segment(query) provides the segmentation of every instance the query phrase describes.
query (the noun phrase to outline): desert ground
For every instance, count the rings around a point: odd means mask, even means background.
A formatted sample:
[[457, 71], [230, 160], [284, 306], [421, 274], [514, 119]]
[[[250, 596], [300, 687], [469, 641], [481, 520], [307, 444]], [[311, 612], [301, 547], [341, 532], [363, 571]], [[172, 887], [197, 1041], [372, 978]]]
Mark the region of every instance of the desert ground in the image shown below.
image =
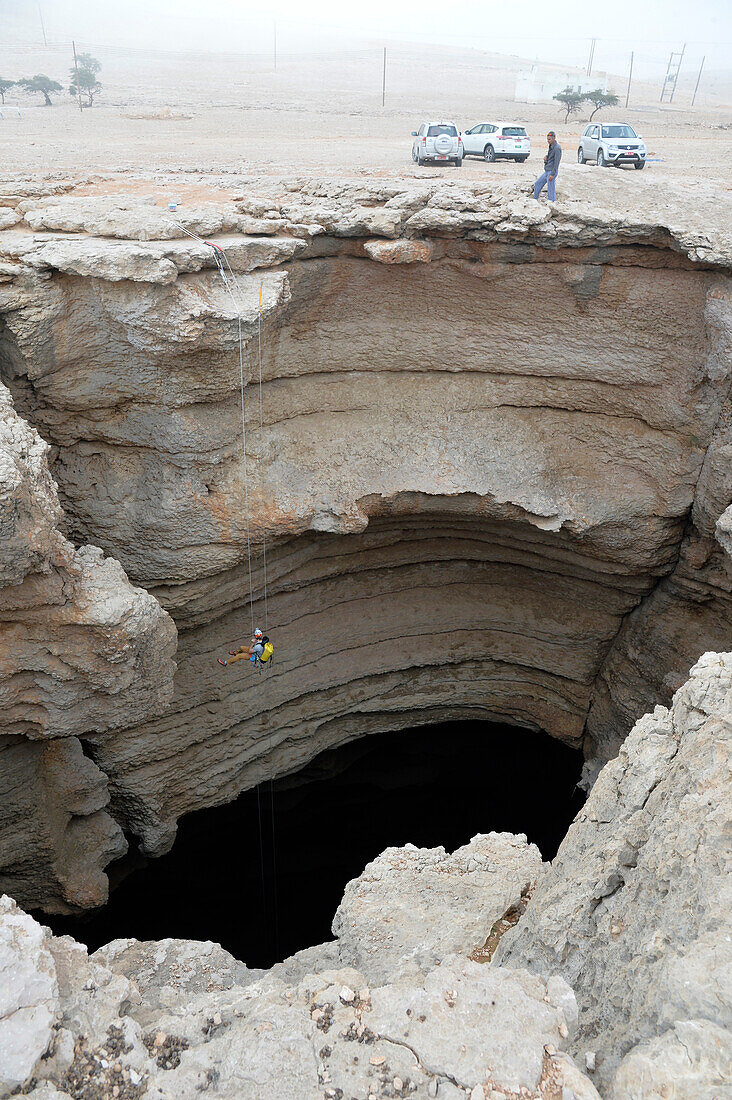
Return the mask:
[[[5, 179], [32, 174], [104, 175], [120, 184], [120, 177], [180, 173], [181, 199], [195, 174], [354, 177], [458, 176], [454, 167], [416, 169], [411, 160], [411, 132], [427, 117], [451, 118], [463, 129], [483, 119], [523, 122], [532, 139], [532, 155], [524, 165], [467, 159], [458, 178], [468, 181], [504, 179], [532, 180], [540, 170], [547, 128], [555, 129], [564, 152], [562, 177], [568, 185], [582, 173], [592, 191], [621, 186], [632, 196], [636, 189], [654, 189], [670, 180], [705, 192], [729, 191], [732, 174], [732, 81], [728, 75], [710, 72], [704, 75], [694, 108], [690, 105], [696, 73], [682, 74], [673, 104], [659, 104], [660, 82], [633, 81], [629, 109], [624, 108], [627, 75], [609, 75], [609, 87], [621, 96], [621, 105], [597, 116], [628, 121], [644, 136], [650, 156], [646, 171], [603, 171], [576, 163], [577, 141], [589, 114], [588, 108], [565, 124], [557, 103], [526, 103], [514, 101], [515, 74], [528, 66], [527, 60], [476, 51], [405, 45], [389, 48], [385, 103], [382, 108], [382, 47], [304, 56], [281, 55], [276, 72], [270, 59], [229, 55], [198, 55], [116, 50], [83, 45], [101, 59], [103, 90], [92, 109], [80, 112], [66, 88], [70, 55], [68, 47], [38, 48], [0, 45], [0, 75], [11, 80], [41, 71], [65, 84], [52, 107], [41, 106], [41, 97], [10, 89], [0, 122], [0, 159]], [[622, 185], [609, 183], [608, 176], [622, 176]]]

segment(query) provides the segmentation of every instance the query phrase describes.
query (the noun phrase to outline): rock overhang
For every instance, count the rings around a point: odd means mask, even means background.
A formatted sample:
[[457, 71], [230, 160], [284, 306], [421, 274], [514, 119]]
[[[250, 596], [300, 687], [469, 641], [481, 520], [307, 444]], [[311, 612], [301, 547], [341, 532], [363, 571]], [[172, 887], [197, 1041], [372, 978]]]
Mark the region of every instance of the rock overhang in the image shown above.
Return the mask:
[[[600, 206], [549, 208], [501, 187], [299, 184], [266, 187], [185, 216], [124, 199], [32, 198], [15, 206], [24, 219], [0, 235], [1, 295], [9, 380], [23, 411], [54, 446], [54, 471], [74, 538], [93, 538], [173, 613], [181, 630], [181, 670], [171, 711], [121, 732], [93, 732], [88, 745], [110, 782], [117, 817], [153, 852], [169, 846], [178, 814], [233, 796], [267, 770], [289, 771], [321, 749], [367, 729], [400, 728], [416, 710], [422, 719], [469, 712], [535, 726], [577, 744], [618, 638], [676, 564], [690, 510], [707, 511], [713, 528], [727, 503], [723, 476], [701, 473], [715, 452], [729, 387], [729, 241], [720, 233], [700, 232], [680, 204], [626, 218]], [[254, 554], [253, 611], [263, 613], [262, 540], [268, 542], [269, 604], [282, 655], [266, 708], [239, 684], [222, 684], [214, 656], [244, 632], [248, 618], [247, 525]], [[249, 524], [244, 509], [238, 352], [240, 316], [247, 392]], [[729, 598], [723, 555], [699, 579], [715, 609]], [[186, 234], [210, 234], [231, 259], [234, 294], [221, 284], [211, 246]], [[715, 646], [724, 610], [696, 632]], [[387, 670], [379, 643], [385, 617], [394, 654]], [[446, 640], [458, 631], [466, 644], [459, 660], [445, 653]], [[262, 426], [258, 403], [260, 294], [262, 305]], [[602, 738], [621, 737], [603, 710]], [[695, 660], [676, 642], [676, 664]]]

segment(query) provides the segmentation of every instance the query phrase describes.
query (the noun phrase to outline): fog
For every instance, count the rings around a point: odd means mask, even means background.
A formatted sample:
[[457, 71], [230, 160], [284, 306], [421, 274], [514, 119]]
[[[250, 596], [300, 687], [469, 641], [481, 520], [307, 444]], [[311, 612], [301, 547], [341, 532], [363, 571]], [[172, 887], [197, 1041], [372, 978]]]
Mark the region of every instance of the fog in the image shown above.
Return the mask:
[[310, 0], [306, 16], [300, 0], [281, 0], [271, 7], [237, 0], [83, 0], [0, 0], [0, 46], [42, 43], [44, 32], [49, 44], [66, 44], [73, 37], [87, 48], [100, 47], [163, 51], [195, 51], [255, 54], [273, 53], [276, 33], [277, 51], [282, 60], [289, 54], [364, 48], [394, 42], [464, 47], [575, 66], [586, 66], [591, 38], [597, 39], [593, 70], [625, 73], [633, 49], [637, 74], [652, 78], [662, 77], [671, 50], [678, 50], [686, 42], [685, 67], [696, 68], [705, 55], [707, 69], [728, 69], [732, 38], [732, 6], [722, 0], [698, 0], [693, 5], [676, 0], [638, 4], [636, 0], [618, 0], [602, 7], [583, 0], [561, 0], [550, 6], [543, 0], [515, 0], [511, 5], [489, 6], [481, 0], [456, 0], [449, 6], [435, 0], [373, 0], [357, 8], [334, 0]]

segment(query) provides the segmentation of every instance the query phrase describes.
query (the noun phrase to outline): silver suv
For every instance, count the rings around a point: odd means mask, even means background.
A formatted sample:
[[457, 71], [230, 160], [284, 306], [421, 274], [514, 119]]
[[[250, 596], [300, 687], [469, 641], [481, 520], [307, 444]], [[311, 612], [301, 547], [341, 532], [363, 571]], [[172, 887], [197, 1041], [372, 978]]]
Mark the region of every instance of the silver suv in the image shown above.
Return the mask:
[[463, 146], [459, 131], [453, 122], [432, 122], [428, 121], [422, 124], [418, 131], [413, 131], [412, 159], [420, 166], [428, 162], [445, 162], [452, 163], [457, 167], [461, 167], [464, 153]]
[[579, 164], [584, 164], [589, 160], [595, 160], [599, 167], [607, 167], [611, 165], [632, 164], [635, 169], [643, 169], [645, 165], [646, 147], [642, 139], [629, 124], [612, 123], [588, 124], [580, 139], [577, 156]]

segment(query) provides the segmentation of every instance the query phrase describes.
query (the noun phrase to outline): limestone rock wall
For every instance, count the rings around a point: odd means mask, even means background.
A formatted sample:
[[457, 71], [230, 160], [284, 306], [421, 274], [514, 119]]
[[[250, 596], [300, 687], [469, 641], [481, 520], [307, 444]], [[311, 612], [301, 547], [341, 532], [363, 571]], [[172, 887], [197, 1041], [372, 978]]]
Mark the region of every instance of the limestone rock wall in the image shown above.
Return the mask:
[[[0, 235], [0, 369], [23, 413], [53, 446], [53, 470], [71, 537], [103, 547], [174, 616], [179, 632], [179, 670], [170, 707], [89, 729], [85, 744], [108, 779], [115, 818], [153, 854], [170, 846], [180, 814], [227, 800], [265, 776], [295, 769], [322, 749], [369, 732], [430, 721], [477, 716], [541, 728], [587, 750], [589, 779], [620, 743], [639, 712], [669, 698], [702, 650], [727, 645], [730, 611], [727, 462], [730, 370], [730, 242], [718, 211], [701, 234], [682, 207], [640, 211], [632, 218], [573, 204], [555, 213], [508, 188], [401, 183], [342, 184], [293, 181], [249, 186], [239, 195], [171, 217], [149, 200], [34, 195], [14, 205], [19, 220]], [[277, 645], [276, 663], [266, 679], [215, 662], [255, 625], [266, 626]], [[212, 248], [184, 231], [212, 236], [230, 261], [229, 289], [220, 281]], [[238, 342], [242, 327], [247, 449], [242, 448]]]
[[[336, 1100], [341, 1096], [457, 1100], [520, 1096], [532, 1100], [599, 1100], [598, 1093], [565, 1050], [578, 1018], [575, 996], [561, 977], [543, 981], [527, 973], [489, 967], [466, 957], [500, 913], [501, 900], [519, 901], [522, 883], [542, 865], [523, 838], [493, 834], [477, 838], [450, 859], [438, 850], [390, 849], [387, 858], [393, 863], [400, 853], [413, 863], [454, 864], [449, 889], [457, 906], [449, 945], [439, 924], [446, 897], [439, 873], [425, 879], [413, 907], [414, 922], [401, 928], [399, 943], [389, 939], [394, 920], [385, 895], [366, 925], [358, 918], [341, 943], [310, 948], [266, 971], [252, 971], [211, 942], [117, 940], [91, 955], [69, 937], [53, 937], [6, 898], [0, 898], [0, 1098], [20, 1090], [38, 1100], [86, 1095], [195, 1100], [207, 1092], [233, 1100], [278, 1096], [310, 1100]], [[394, 866], [396, 891], [409, 891], [411, 878], [408, 868], [402, 883]], [[355, 967], [353, 957], [371, 958], [365, 973]], [[352, 893], [340, 914], [354, 913]]]
[[[732, 655], [708, 653], [695, 665], [687, 683], [677, 691], [670, 709], [660, 706], [637, 722], [615, 759], [604, 768], [560, 848], [548, 875], [542, 878], [517, 928], [504, 936], [494, 959], [501, 965], [525, 967], [538, 974], [559, 973], [573, 986], [582, 1010], [573, 1052], [595, 1051], [599, 1086], [609, 1086], [623, 1056], [627, 1054], [610, 1095], [617, 1099], [646, 1094], [642, 1089], [674, 1083], [678, 1096], [713, 1095], [717, 1084], [724, 1091], [725, 1070], [718, 1071], [730, 1051], [732, 952], [730, 948], [729, 921], [732, 898], [729, 873], [730, 739], [732, 711]], [[692, 1091], [699, 1076], [709, 1091]]]
[[700, 660], [668, 709], [659, 707], [639, 720], [616, 759], [606, 765], [550, 868], [522, 835], [482, 834], [450, 855], [442, 849], [389, 848], [348, 885], [333, 924], [335, 941], [306, 949], [266, 971], [251, 970], [212, 942], [116, 940], [91, 955], [70, 937], [54, 937], [4, 896], [0, 908], [0, 1097], [22, 1093], [43, 1100], [95, 1095], [141, 1100], [194, 1100], [205, 1092], [237, 1100], [275, 1096], [337, 1100], [339, 1096], [463, 1100], [682, 1100], [726, 1096], [732, 1047], [730, 1022], [730, 894], [723, 839], [728, 822], [732, 654], [708, 654]]
[[0, 386], [0, 577], [0, 775], [0, 877], [4, 886], [29, 904], [64, 911], [98, 905], [106, 899], [107, 881], [102, 868], [127, 849], [120, 826], [110, 815], [107, 777], [82, 750], [82, 738], [143, 719], [165, 707], [171, 695], [176, 634], [173, 622], [151, 595], [131, 585], [119, 564], [91, 545], [76, 550], [60, 531], [61, 511], [47, 462], [48, 446], [15, 411], [6, 388]]

